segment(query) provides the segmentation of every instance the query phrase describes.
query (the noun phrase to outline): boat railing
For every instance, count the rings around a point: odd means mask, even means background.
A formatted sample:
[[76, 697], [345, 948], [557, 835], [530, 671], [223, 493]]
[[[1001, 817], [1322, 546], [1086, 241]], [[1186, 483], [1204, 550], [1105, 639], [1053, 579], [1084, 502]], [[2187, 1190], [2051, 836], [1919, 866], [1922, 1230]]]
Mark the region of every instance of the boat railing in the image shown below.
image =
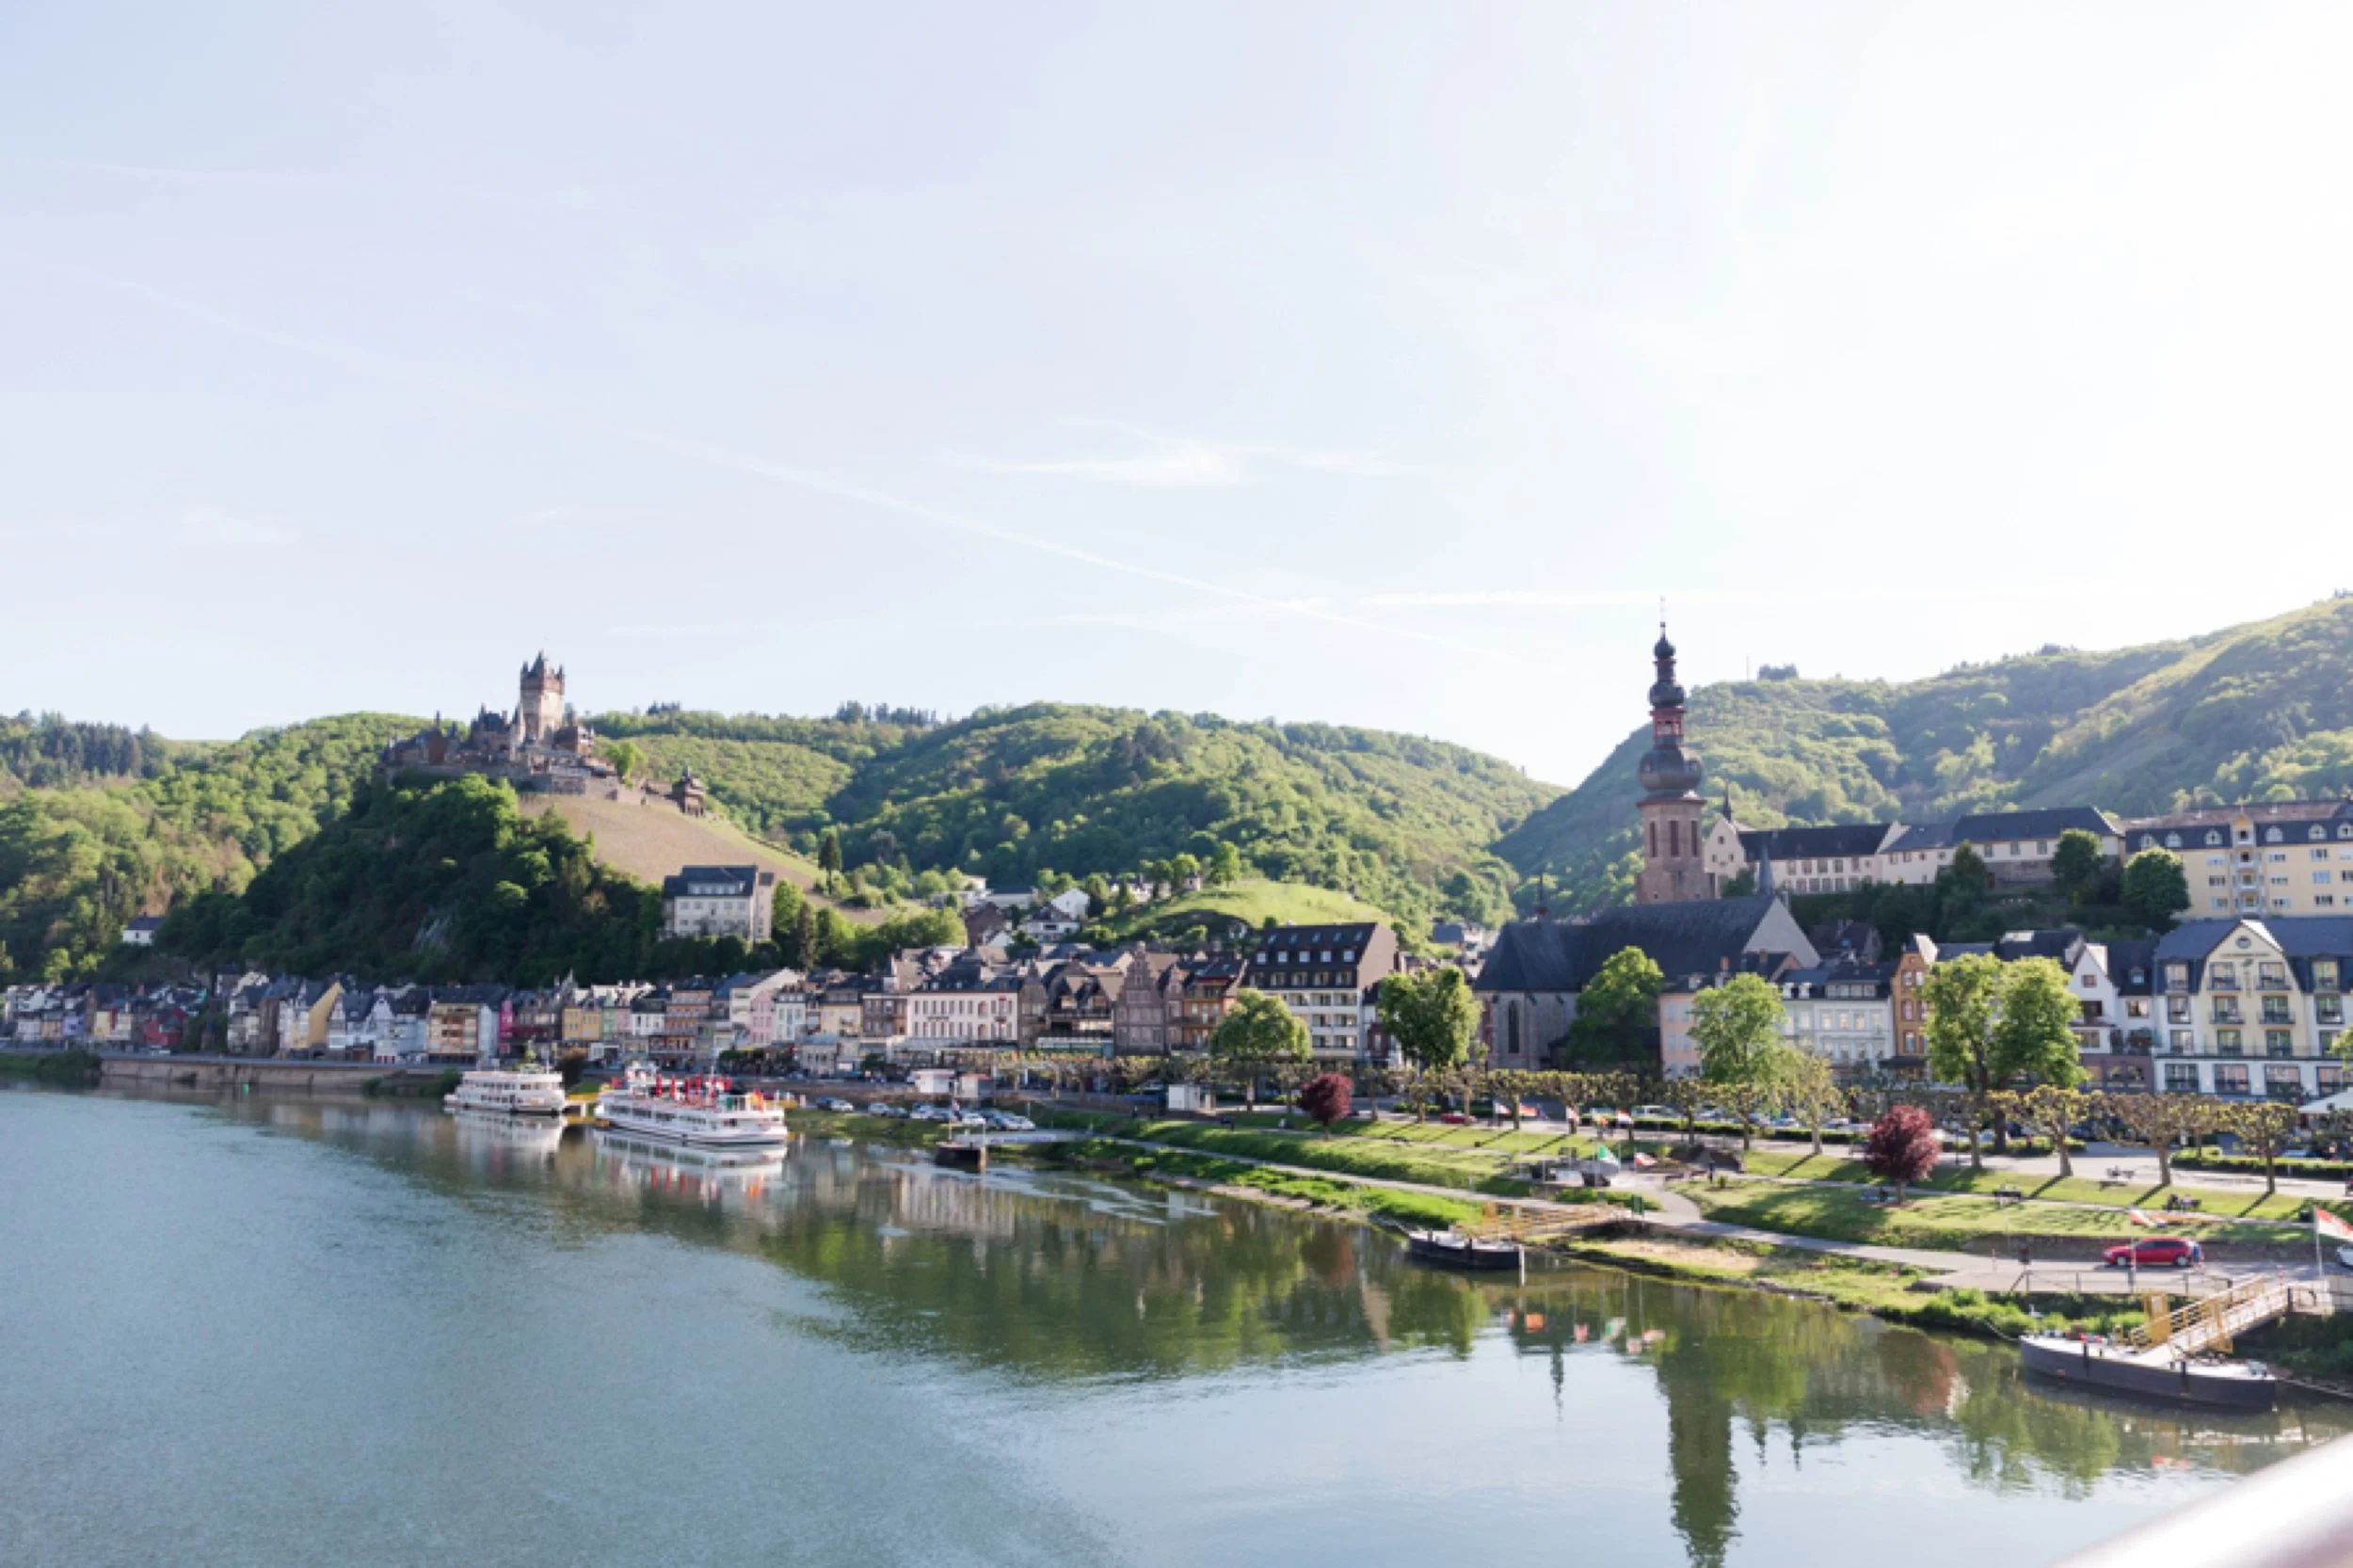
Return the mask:
[[2268, 1468], [2103, 1544], [2065, 1559], [2057, 1568], [2145, 1568], [2159, 1562], [2166, 1568], [2312, 1568], [2345, 1562], [2353, 1537], [2353, 1438], [2342, 1438]]

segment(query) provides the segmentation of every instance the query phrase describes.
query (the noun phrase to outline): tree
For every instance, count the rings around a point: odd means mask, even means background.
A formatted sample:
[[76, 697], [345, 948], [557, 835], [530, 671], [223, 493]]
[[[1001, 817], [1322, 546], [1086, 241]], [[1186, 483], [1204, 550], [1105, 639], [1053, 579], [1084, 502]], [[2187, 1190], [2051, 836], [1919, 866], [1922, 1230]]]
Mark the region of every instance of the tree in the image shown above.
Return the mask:
[[1956, 848], [1952, 860], [1946, 869], [1951, 887], [1967, 898], [1973, 899], [1982, 896], [1992, 886], [1992, 875], [1982, 855], [1971, 844], [1964, 840]]
[[1306, 1028], [1277, 998], [1245, 987], [1238, 992], [1234, 1003], [1213, 1031], [1208, 1043], [1209, 1053], [1242, 1078], [1253, 1105], [1259, 1076], [1283, 1062], [1304, 1062], [1311, 1057], [1311, 1041]]
[[1380, 985], [1376, 1015], [1380, 1026], [1396, 1044], [1401, 1054], [1421, 1075], [1433, 1079], [1455, 1069], [1467, 1061], [1479, 1026], [1479, 1006], [1461, 969], [1448, 967], [1416, 973], [1396, 973], [1385, 977]]
[[2041, 1083], [2073, 1089], [2084, 1078], [2073, 1026], [2081, 1013], [2070, 990], [2067, 971], [2052, 959], [2031, 959], [2003, 966], [1994, 1039], [1997, 1064], [2003, 1083], [2028, 1085]]
[[843, 864], [841, 844], [838, 829], [828, 827], [820, 840], [818, 857], [819, 866], [828, 891], [835, 888]]
[[795, 918], [788, 959], [792, 966], [805, 970], [814, 968], [819, 961], [817, 911], [811, 904], [804, 901]]
[[1822, 1125], [1846, 1110], [1849, 1097], [1837, 1084], [1828, 1061], [1812, 1052], [1793, 1050], [1782, 1090], [1783, 1104], [1809, 1128], [1815, 1155], [1822, 1154]]
[[1566, 1056], [1577, 1066], [1594, 1066], [1636, 1059], [1657, 1027], [1657, 1003], [1664, 979], [1657, 965], [1641, 950], [1628, 946], [1609, 957], [1577, 999], [1577, 1009], [1566, 1036]]
[[2170, 927], [2174, 914], [2189, 907], [2191, 902], [2186, 874], [2179, 857], [2162, 848], [2138, 851], [2124, 868], [2121, 884], [2121, 900], [2137, 920], [2153, 931], [2163, 932]]
[[1244, 874], [1243, 865], [1239, 850], [1231, 842], [1220, 841], [1211, 859], [1208, 874], [1209, 881], [1215, 886], [1227, 886], [1241, 881]]
[[[1988, 954], [1966, 954], [1932, 969], [1921, 992], [1929, 1011], [1927, 1029], [1929, 1065], [1937, 1081], [1956, 1085], [1966, 1092], [1972, 1168], [1982, 1170], [1980, 1131], [1993, 1109], [1992, 1096], [2005, 1089], [2045, 1081], [2072, 1089], [2083, 1077], [2070, 1023], [2078, 1016], [2063, 969], [2052, 960], [2038, 958], [2006, 966]], [[1997, 1124], [1997, 1147], [2007, 1147], [2007, 1119]]]
[[2076, 828], [2064, 831], [2058, 840], [2051, 864], [2053, 880], [2073, 904], [2083, 904], [2099, 883], [2104, 868], [2104, 858], [2097, 837], [2086, 830]]
[[2274, 1101], [2232, 1104], [2222, 1107], [2222, 1124], [2264, 1162], [2266, 1196], [2277, 1192], [2276, 1160], [2298, 1125], [2298, 1112], [2296, 1105]]
[[1352, 1106], [1353, 1089], [1350, 1080], [1343, 1075], [1328, 1072], [1310, 1079], [1301, 1089], [1299, 1096], [1301, 1107], [1328, 1134], [1332, 1124], [1349, 1115]]
[[1197, 857], [1190, 854], [1179, 854], [1174, 857], [1170, 863], [1174, 879], [1179, 886], [1186, 881], [1199, 875], [1201, 871], [1201, 863]]
[[1988, 954], [1966, 954], [1932, 968], [1921, 989], [1929, 1013], [1927, 1028], [1929, 1067], [1937, 1081], [1957, 1085], [1966, 1093], [1972, 1109], [1967, 1120], [1972, 1169], [1982, 1170], [1979, 1131], [1988, 1101], [2000, 1080], [1993, 1043], [2001, 980], [2001, 963]]
[[1864, 1144], [1863, 1164], [1876, 1178], [1896, 1183], [1899, 1202], [1907, 1186], [1926, 1179], [1932, 1174], [1940, 1152], [1940, 1138], [1929, 1112], [1913, 1105], [1897, 1105], [1890, 1108], [1873, 1126]]
[[634, 777], [644, 761], [644, 753], [633, 742], [624, 739], [601, 743], [600, 747], [605, 760], [612, 765], [620, 780], [625, 784]]
[[2057, 1152], [2060, 1178], [2065, 1179], [2073, 1176], [2069, 1144], [2070, 1129], [2091, 1112], [2092, 1098], [2071, 1085], [2048, 1082], [2037, 1085], [2016, 1097], [2015, 1105], [2021, 1119], [2036, 1133], [2048, 1139]]
[[1757, 1112], [1766, 1107], [1786, 1080], [1794, 1053], [1782, 1038], [1785, 1016], [1777, 988], [1753, 973], [1743, 973], [1701, 992], [1693, 1000], [1689, 1033], [1701, 1055], [1701, 1076], [1741, 1119], [1743, 1150], [1749, 1146]]

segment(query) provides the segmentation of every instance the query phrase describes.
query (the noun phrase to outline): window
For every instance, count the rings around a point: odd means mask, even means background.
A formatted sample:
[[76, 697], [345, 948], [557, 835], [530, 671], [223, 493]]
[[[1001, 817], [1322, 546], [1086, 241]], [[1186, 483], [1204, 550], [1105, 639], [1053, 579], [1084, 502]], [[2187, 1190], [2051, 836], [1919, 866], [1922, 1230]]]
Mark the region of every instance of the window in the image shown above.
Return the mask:
[[2215, 1034], [2217, 1054], [2233, 1057], [2244, 1054], [2242, 1031], [2238, 1027], [2217, 1028]]
[[2235, 996], [2218, 996], [2212, 998], [2211, 1018], [2215, 1022], [2224, 1024], [2236, 1024], [2242, 1021], [2239, 1000]]
[[2244, 1065], [2217, 1064], [2214, 1070], [2214, 1092], [2218, 1095], [2244, 1096], [2249, 1092], [2248, 1071]]
[[2343, 1069], [2339, 1064], [2323, 1063], [2316, 1067], [2316, 1088], [2318, 1093], [2324, 1096], [2339, 1092], [2344, 1088], [2343, 1079]]
[[2312, 966], [2313, 984], [2315, 990], [2326, 991], [2335, 991], [2339, 989], [2339, 965], [2336, 959], [2313, 959]]
[[2238, 984], [2236, 965], [2227, 960], [2217, 960], [2209, 965], [2207, 979], [2207, 985], [2210, 990], [2235, 990]]
[[2265, 1053], [2267, 1057], [2281, 1058], [2293, 1056], [2293, 1032], [2287, 1029], [2266, 1029], [2265, 1032]]
[[2166, 1064], [2164, 1077], [2165, 1088], [2168, 1093], [2184, 1094], [2196, 1094], [2200, 1092], [2199, 1070], [2193, 1064]]
[[2284, 1025], [2290, 1021], [2288, 999], [2283, 996], [2265, 996], [2262, 1000], [2262, 1018], [2266, 1025]]
[[2191, 1020], [2192, 999], [2185, 995], [2172, 995], [2166, 998], [2168, 1022], [2175, 1024], [2188, 1024]]
[[2173, 1053], [2179, 1055], [2194, 1054], [2194, 1033], [2187, 1030], [2173, 1030], [2169, 1032], [2169, 1047]]
[[2303, 1084], [2300, 1070], [2295, 1066], [2267, 1065], [2265, 1073], [2265, 1092], [2269, 1097], [2301, 1100], [2303, 1096]]
[[2165, 984], [2168, 990], [2186, 991], [2189, 985], [2188, 966], [2185, 962], [2168, 962], [2165, 971]]
[[2287, 972], [2284, 963], [2265, 961], [2257, 966], [2258, 984], [2261, 988], [2274, 990], [2287, 988]]

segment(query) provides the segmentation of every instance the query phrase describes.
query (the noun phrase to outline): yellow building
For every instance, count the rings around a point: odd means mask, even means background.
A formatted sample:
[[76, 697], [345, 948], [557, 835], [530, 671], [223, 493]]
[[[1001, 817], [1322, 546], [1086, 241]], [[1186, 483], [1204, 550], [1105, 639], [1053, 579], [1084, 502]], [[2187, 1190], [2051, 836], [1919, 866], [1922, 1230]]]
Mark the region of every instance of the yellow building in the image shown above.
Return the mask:
[[2128, 855], [2162, 848], [2182, 859], [2188, 886], [2190, 917], [2206, 919], [2338, 914], [2353, 909], [2353, 799], [2243, 804], [2196, 808], [2123, 824]]

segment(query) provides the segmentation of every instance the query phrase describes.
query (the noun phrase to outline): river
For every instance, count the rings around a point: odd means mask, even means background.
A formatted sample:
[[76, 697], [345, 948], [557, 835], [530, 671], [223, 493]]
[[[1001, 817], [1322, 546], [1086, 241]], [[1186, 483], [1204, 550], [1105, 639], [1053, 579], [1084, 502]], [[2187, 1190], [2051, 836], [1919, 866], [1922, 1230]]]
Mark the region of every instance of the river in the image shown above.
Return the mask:
[[709, 1171], [586, 1132], [474, 1124], [409, 1103], [183, 1099], [0, 1091], [0, 1561], [17, 1568], [495, 1565], [1427, 1564], [1448, 1560], [1769, 1566], [1897, 1557], [1910, 1567], [2040, 1563], [2345, 1430], [2336, 1406], [2225, 1418], [2087, 1401], [2022, 1384], [2009, 1348], [1896, 1329], [1811, 1304], [1572, 1267], [1489, 1284], [1411, 1267], [1385, 1236], [1245, 1204], [1048, 1173], [944, 1174], [900, 1151], [804, 1139], [766, 1167]]

